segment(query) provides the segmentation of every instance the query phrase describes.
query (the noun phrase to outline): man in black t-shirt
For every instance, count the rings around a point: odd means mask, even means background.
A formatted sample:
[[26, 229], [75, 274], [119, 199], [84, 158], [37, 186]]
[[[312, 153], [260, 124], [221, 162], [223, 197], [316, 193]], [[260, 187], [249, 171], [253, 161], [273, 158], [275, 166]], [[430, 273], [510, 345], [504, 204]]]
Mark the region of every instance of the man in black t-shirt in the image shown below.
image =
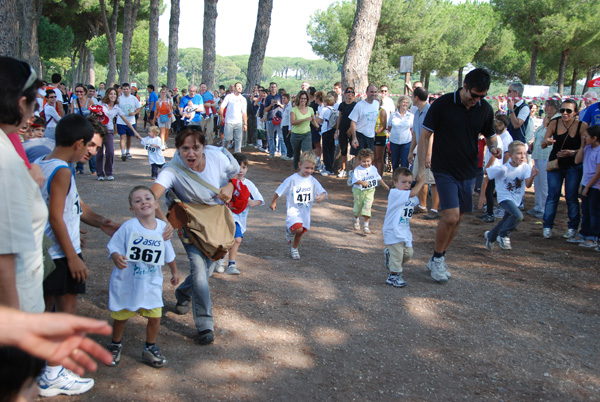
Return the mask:
[[[451, 276], [447, 269], [445, 254], [458, 230], [463, 214], [473, 210], [472, 196], [477, 169], [478, 137], [480, 133], [484, 135], [490, 152], [497, 158], [502, 158], [502, 151], [498, 148], [493, 126], [493, 108], [484, 100], [490, 85], [490, 75], [485, 69], [475, 69], [465, 76], [463, 87], [455, 92], [444, 95], [432, 104], [423, 123], [418, 144], [418, 160], [425, 160], [431, 135], [435, 133], [432, 154], [431, 165], [438, 191], [442, 216], [437, 228], [434, 253], [427, 265], [433, 279], [439, 282], [447, 282]], [[419, 176], [425, 175], [425, 165], [419, 167]]]

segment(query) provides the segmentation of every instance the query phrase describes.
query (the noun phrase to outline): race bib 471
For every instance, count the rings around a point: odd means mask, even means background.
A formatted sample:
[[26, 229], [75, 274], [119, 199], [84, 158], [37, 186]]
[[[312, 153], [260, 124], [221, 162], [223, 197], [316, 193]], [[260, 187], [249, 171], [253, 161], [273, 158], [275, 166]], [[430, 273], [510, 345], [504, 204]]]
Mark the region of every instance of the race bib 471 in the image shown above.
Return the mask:
[[299, 186], [294, 186], [293, 190], [294, 204], [308, 204], [313, 201], [313, 187], [314, 186], [310, 185], [305, 187]]

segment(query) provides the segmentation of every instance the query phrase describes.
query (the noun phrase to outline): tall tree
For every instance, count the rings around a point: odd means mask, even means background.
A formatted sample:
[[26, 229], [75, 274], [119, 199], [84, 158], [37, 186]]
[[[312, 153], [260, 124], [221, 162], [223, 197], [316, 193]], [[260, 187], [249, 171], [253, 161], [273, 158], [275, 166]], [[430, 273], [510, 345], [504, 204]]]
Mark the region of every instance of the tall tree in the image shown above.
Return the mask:
[[101, 11], [101, 15], [108, 45], [108, 70], [106, 82], [106, 86], [112, 86], [115, 84], [116, 76], [116, 46], [117, 24], [117, 20], [119, 8], [119, 0], [111, 0], [112, 8], [112, 12], [110, 21], [110, 25], [107, 16], [107, 12], [105, 4], [105, 0], [100, 0]]
[[171, 8], [169, 24], [169, 35], [168, 58], [167, 81], [168, 88], [172, 89], [177, 87], [178, 56], [178, 34], [180, 11], [180, 0], [171, 0]]
[[3, 18], [0, 18], [0, 38], [3, 38], [0, 42], [0, 56], [5, 56], [17, 58], [18, 54], [19, 23], [18, 18], [18, 9], [16, 0], [0, 0], [0, 14]]
[[19, 17], [19, 26], [21, 46], [21, 58], [31, 64], [38, 73], [41, 74], [41, 63], [39, 55], [38, 39], [37, 34], [38, 28], [38, 24], [42, 15], [43, 4], [42, 0], [22, 0], [17, 3], [20, 9]]
[[216, 30], [217, 10], [217, 4], [218, 0], [204, 0], [204, 14], [203, 37], [203, 53], [202, 76], [202, 80], [210, 90], [214, 90], [215, 78], [216, 46], [216, 39], [215, 34]]
[[148, 84], [158, 85], [158, 32], [159, 12], [160, 0], [150, 0], [150, 10], [149, 33], [149, 52], [148, 56], [149, 60], [149, 66], [148, 71], [149, 75], [148, 80]]
[[262, 74], [262, 68], [266, 50], [269, 35], [271, 20], [271, 16], [273, 5], [273, 0], [259, 0], [257, 16], [257, 19], [250, 57], [248, 61], [247, 80], [245, 91], [248, 93], [253, 89], [253, 84], [261, 82]]
[[130, 81], [129, 77], [130, 67], [130, 55], [134, 29], [140, 4], [140, 0], [135, 0], [135, 3], [131, 0], [125, 0], [124, 6], [123, 29], [123, 39], [120, 71], [119, 80], [121, 83]]
[[343, 87], [352, 86], [360, 91], [366, 90], [368, 83], [368, 68], [376, 33], [377, 28], [381, 14], [382, 0], [357, 0], [357, 5], [356, 12], [346, 51], [342, 68], [342, 79]]

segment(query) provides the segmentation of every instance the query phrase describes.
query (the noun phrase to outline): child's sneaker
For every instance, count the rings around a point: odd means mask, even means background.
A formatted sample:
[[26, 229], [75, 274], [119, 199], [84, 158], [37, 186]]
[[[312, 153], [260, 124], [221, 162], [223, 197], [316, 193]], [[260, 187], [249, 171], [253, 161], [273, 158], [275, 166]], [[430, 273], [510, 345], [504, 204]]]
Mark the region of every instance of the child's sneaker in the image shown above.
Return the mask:
[[443, 273], [446, 271], [444, 257], [437, 258], [433, 257], [427, 262], [427, 267], [431, 272], [431, 276], [436, 282], [444, 283], [448, 281], [448, 277]]
[[294, 240], [295, 236], [289, 229], [288, 227], [286, 230], [285, 239], [288, 244], [292, 244], [293, 240]]
[[109, 364], [106, 366], [113, 367], [114, 367], [118, 365], [120, 361], [122, 348], [122, 344], [116, 344], [112, 342], [108, 344], [107, 348], [110, 353], [111, 351], [111, 353], [113, 357], [113, 361]]
[[389, 266], [390, 256], [389, 248], [387, 247], [384, 248], [385, 265], [388, 270], [389, 270]]
[[153, 367], [157, 368], [161, 368], [167, 364], [167, 359], [162, 355], [160, 353], [159, 347], [153, 345], [148, 348], [144, 347], [142, 354], [142, 360], [147, 363]]
[[94, 385], [94, 379], [82, 378], [66, 368], [62, 368], [56, 378], [52, 380], [48, 379], [47, 375], [48, 371], [45, 370], [43, 374], [37, 380], [39, 388], [39, 395], [43, 397], [51, 397], [63, 394], [64, 395], [80, 395], [90, 390]]
[[130, 160], [132, 159], [132, 155], [130, 153], [126, 153], [126, 159]]
[[365, 234], [370, 234], [371, 232], [370, 228], [368, 228], [370, 227], [365, 225], [363, 228], [364, 235]]
[[299, 260], [300, 258], [299, 252], [297, 248], [293, 248], [292, 246], [291, 251], [291, 258], [294, 260]]
[[345, 170], [341, 170], [338, 174], [338, 178], [343, 178], [347, 177], [347, 172]]
[[235, 264], [230, 264], [232, 265], [229, 265], [226, 271], [226, 274], [231, 275], [240, 275], [240, 271], [237, 268]]
[[357, 219], [355, 219], [353, 225], [354, 230], [360, 230], [360, 221]]
[[223, 258], [217, 261], [217, 266], [215, 270], [217, 273], [221, 273], [225, 272], [225, 259]]
[[512, 249], [509, 236], [505, 237], [498, 236], [496, 240], [498, 241], [500, 247], [505, 250], [510, 250]]
[[484, 236], [484, 237], [486, 240], [486, 247], [489, 251], [493, 251], [493, 249], [494, 241], [490, 241], [488, 237], [488, 235], [489, 231], [485, 231]]
[[386, 283], [395, 287], [402, 287], [406, 286], [406, 282], [403, 279], [401, 274], [399, 273], [395, 273], [397, 274], [390, 273], [386, 281]]

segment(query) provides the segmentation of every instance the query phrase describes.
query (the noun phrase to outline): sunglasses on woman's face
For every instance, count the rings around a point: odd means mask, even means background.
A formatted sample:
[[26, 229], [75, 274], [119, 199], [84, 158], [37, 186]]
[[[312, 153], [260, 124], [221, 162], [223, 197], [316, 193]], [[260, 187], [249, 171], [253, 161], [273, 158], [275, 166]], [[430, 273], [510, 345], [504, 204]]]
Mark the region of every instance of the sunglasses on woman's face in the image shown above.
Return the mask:
[[574, 112], [573, 111], [572, 109], [568, 109], [563, 108], [559, 109], [559, 111], [561, 114], [564, 113], [570, 114]]

